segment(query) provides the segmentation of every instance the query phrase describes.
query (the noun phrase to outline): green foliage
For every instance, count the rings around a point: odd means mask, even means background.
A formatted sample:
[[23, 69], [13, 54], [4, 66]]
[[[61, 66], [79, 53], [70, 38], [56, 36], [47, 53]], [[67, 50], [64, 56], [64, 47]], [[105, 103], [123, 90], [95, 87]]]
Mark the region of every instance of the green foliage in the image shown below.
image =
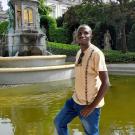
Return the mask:
[[64, 20], [63, 15], [62, 17], [58, 17], [56, 20], [57, 24], [57, 27], [62, 27], [63, 26], [63, 22]]
[[64, 23], [67, 27], [71, 26], [70, 27], [77, 25], [79, 22], [78, 13], [77, 9], [82, 8], [80, 7], [82, 6], [78, 5], [74, 7], [70, 7], [64, 15]]
[[105, 7], [105, 5], [107, 9], [107, 6], [105, 4], [99, 5], [85, 4], [81, 4], [83, 5], [79, 5], [69, 8], [69, 9], [64, 15], [64, 23], [65, 23], [69, 26], [71, 27], [72, 26], [70, 25], [75, 26], [82, 24], [87, 24], [91, 26], [95, 26], [93, 28], [95, 27], [96, 23], [101, 22], [105, 22], [106, 16]]
[[115, 50], [111, 51], [104, 51], [105, 56], [106, 60], [106, 62], [111, 63], [135, 63], [135, 53], [128, 52], [124, 54], [123, 53], [119, 51], [113, 51]]
[[[131, 52], [128, 52], [124, 54], [122, 52], [118, 51], [110, 50], [112, 51], [103, 51], [105, 55], [106, 61], [108, 63], [135, 63], [135, 53]], [[77, 51], [79, 50], [79, 46], [75, 45], [65, 44], [60, 43], [48, 42], [48, 46], [47, 47], [48, 51], [49, 51], [54, 54], [61, 54], [69, 56], [76, 56]]]
[[99, 23], [96, 23], [96, 25], [93, 31], [94, 38], [92, 39], [94, 44], [98, 46], [100, 49], [100, 39], [101, 41], [100, 37], [101, 29], [101, 24], [102, 26], [101, 22], [97, 22]]
[[79, 50], [79, 46], [75, 45], [65, 44], [52, 42], [48, 42], [48, 46], [47, 47], [48, 51], [49, 51], [54, 54], [61, 54], [69, 56], [76, 56], [77, 51]]
[[40, 21], [41, 26], [44, 26], [45, 28], [49, 28], [50, 26], [55, 28], [56, 26], [57, 28], [56, 20], [49, 16], [43, 15], [42, 14]]
[[[72, 7], [64, 14], [64, 24], [69, 30], [70, 36], [71, 36], [74, 30], [81, 24], [86, 24], [90, 25], [94, 32], [93, 39], [94, 39], [94, 43], [98, 45], [99, 41], [99, 32], [102, 32], [103, 35], [106, 29], [109, 29], [110, 32], [113, 37], [113, 48], [115, 48], [119, 50], [123, 49], [123, 53], [127, 51], [126, 37], [128, 37], [128, 32], [129, 34], [132, 25], [135, 21], [135, 14], [134, 9], [135, 5], [135, 1], [131, 1], [127, 0], [128, 1], [121, 0], [117, 0], [117, 2], [113, 1], [110, 1], [110, 3], [103, 3], [102, 0], [83, 0], [83, 4]], [[98, 24], [102, 24], [107, 27], [106, 28], [102, 30], [100, 26], [99, 27], [97, 26]]]
[[[93, 42], [99, 47], [103, 48], [103, 35], [108, 28], [110, 32], [112, 37], [113, 49], [123, 50], [123, 52], [126, 52], [127, 45], [126, 44], [126, 36], [127, 38], [128, 36], [131, 42], [131, 32], [129, 36], [128, 35], [132, 25], [135, 21], [134, 17], [135, 13], [133, 9], [134, 9], [135, 5], [135, 2], [131, 2], [128, 0], [127, 1], [121, 0], [116, 0], [120, 2], [115, 2], [113, 1], [109, 3], [103, 3], [102, 0], [83, 0], [84, 4], [73, 6], [75, 7], [70, 7], [64, 15], [65, 16], [61, 17], [57, 19], [57, 23], [49, 17], [43, 17], [45, 16], [41, 14], [46, 12], [39, 13], [42, 15], [41, 18], [41, 25], [42, 27], [43, 25], [46, 30], [48, 39], [53, 42], [70, 43], [72, 42], [72, 34], [75, 29], [81, 24], [86, 24], [90, 25], [93, 30]], [[40, 5], [45, 6], [43, 3], [44, 0], [40, 0]], [[130, 42], [129, 49], [130, 50], [134, 50], [131, 48], [133, 48]], [[130, 21], [130, 25], [126, 25], [129, 23]], [[63, 22], [63, 17], [64, 17], [64, 21]], [[129, 44], [129, 40], [128, 43]]]
[[128, 36], [128, 50], [133, 51], [135, 51], [135, 24], [133, 24], [130, 32]]
[[[64, 18], [64, 23], [69, 30], [69, 35], [71, 40], [69, 40], [71, 44], [72, 40], [72, 34], [75, 29], [81, 24], [88, 24], [93, 30], [93, 35], [92, 42], [98, 46], [98, 47], [103, 47], [103, 43], [102, 46], [101, 45], [101, 41], [99, 40], [103, 40], [104, 33], [105, 33], [108, 28], [109, 30], [108, 26], [110, 27], [108, 22], [107, 24], [108, 17], [108, 13], [110, 6], [111, 5], [105, 4], [97, 4], [99, 5], [89, 3], [87, 4], [78, 5], [73, 7], [72, 7], [65, 13]], [[114, 41], [113, 43], [115, 43]], [[110, 21], [110, 18], [109, 19]]]
[[45, 5], [45, 1], [43, 0], [39, 0], [39, 5], [38, 10], [40, 15], [50, 15], [48, 14], [52, 11], [51, 10], [48, 6]]
[[57, 27], [57, 25], [56, 20], [49, 16], [44, 15], [42, 16], [41, 17], [40, 23], [42, 27], [43, 26], [46, 30], [46, 33], [48, 40], [54, 42], [58, 42], [67, 43], [69, 41], [68, 32], [67, 34], [67, 29], [65, 29], [62, 27]]
[[50, 39], [50, 34], [49, 36], [50, 32], [50, 26], [52, 30], [53, 29], [57, 29], [55, 28], [57, 27], [56, 20], [49, 16], [43, 15], [42, 15], [40, 20], [40, 24], [42, 28], [45, 28], [46, 32], [46, 34], [49, 41]]
[[[39, 0], [39, 12], [41, 17], [40, 18], [40, 25], [42, 28], [42, 30], [46, 32], [47, 37], [49, 41], [57, 42], [61, 42], [66, 43], [68, 42], [68, 38], [67, 29], [61, 28], [63, 27], [58, 28], [57, 26], [56, 20], [49, 16], [49, 12], [52, 10], [44, 4], [44, 0]], [[57, 21], [59, 23], [59, 27], [61, 25], [62, 27], [62, 18], [59, 18]]]
[[49, 37], [50, 41], [55, 42], [68, 43], [69, 39], [67, 30], [62, 27], [58, 27], [56, 28], [55, 26], [55, 28], [51, 26], [49, 29]]
[[7, 33], [8, 27], [8, 23], [10, 22], [6, 21], [2, 21], [4, 22], [0, 22], [0, 34], [4, 34]]
[[[85, 4], [79, 5], [69, 8], [69, 9], [64, 15], [64, 26], [69, 29], [68, 30], [70, 38], [69, 43], [73, 42], [72, 41], [72, 34], [75, 29], [81, 24], [87, 24], [94, 30], [93, 35], [94, 37], [93, 36], [92, 40], [94, 39], [94, 43], [98, 45], [98, 43], [100, 41], [96, 41], [99, 40], [98, 35], [99, 34], [100, 26], [101, 22], [103, 25], [103, 23], [107, 25], [106, 22], [107, 18], [108, 8], [110, 6], [103, 4], [98, 5], [94, 5], [90, 3], [89, 4]], [[98, 30], [96, 30], [97, 28], [95, 30], [95, 26], [96, 28], [99, 23]]]

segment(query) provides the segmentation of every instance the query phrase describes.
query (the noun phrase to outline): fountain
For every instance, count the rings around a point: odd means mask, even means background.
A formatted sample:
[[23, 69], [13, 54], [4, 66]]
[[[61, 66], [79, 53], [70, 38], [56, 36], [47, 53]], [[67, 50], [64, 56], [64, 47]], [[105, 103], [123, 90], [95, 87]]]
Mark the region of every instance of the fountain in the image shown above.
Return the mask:
[[8, 56], [6, 57], [0, 57], [0, 84], [19, 84], [32, 83], [45, 82], [54, 81], [73, 78], [74, 74], [74, 65], [72, 64], [69, 65], [65, 64], [65, 60], [66, 56], [64, 55], [50, 55], [50, 54], [46, 49], [46, 36], [44, 32], [40, 29], [40, 19], [38, 11], [38, 4], [39, 4], [38, 0], [9, 0], [8, 4], [10, 8], [9, 11], [9, 24], [7, 40], [8, 41], [7, 45], [2, 46], [2, 53], [0, 54], [5, 54]]
[[9, 22], [8, 41], [8, 48], [9, 56], [16, 56], [14, 55], [21, 56], [40, 55], [46, 54], [46, 45], [45, 40], [46, 36], [45, 35], [41, 30], [40, 28], [38, 8], [38, 1], [32, 0], [27, 0], [29, 1], [23, 0], [10, 0], [8, 4], [10, 8], [9, 13]]

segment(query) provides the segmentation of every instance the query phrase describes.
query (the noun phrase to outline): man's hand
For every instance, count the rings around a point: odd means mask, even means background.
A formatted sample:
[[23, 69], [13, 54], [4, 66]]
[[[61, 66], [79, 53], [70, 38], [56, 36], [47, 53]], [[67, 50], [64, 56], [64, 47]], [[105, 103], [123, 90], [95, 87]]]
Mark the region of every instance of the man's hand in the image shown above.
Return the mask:
[[94, 109], [95, 108], [93, 108], [89, 105], [87, 106], [83, 109], [80, 111], [80, 114], [84, 117], [88, 117], [88, 115], [90, 115]]

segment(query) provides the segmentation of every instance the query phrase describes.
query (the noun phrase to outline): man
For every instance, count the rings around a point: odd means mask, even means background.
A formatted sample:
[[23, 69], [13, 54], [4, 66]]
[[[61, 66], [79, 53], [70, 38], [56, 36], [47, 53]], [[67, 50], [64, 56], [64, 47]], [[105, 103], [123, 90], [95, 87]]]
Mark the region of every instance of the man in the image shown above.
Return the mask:
[[85, 25], [80, 25], [78, 29], [77, 30], [77, 41], [80, 46], [80, 50], [78, 52], [76, 57], [75, 68], [75, 89], [73, 95], [71, 99], [67, 100], [63, 108], [60, 112], [56, 117], [54, 122], [58, 133], [58, 135], [68, 135], [68, 133], [67, 124], [72, 121], [71, 120], [77, 116], [79, 117], [81, 121], [85, 131], [86, 135], [99, 135], [99, 125], [100, 109], [104, 104], [104, 96], [108, 86], [109, 82], [108, 74], [103, 53], [97, 47], [92, 44], [91, 43], [92, 30], [89, 26], [84, 24]]

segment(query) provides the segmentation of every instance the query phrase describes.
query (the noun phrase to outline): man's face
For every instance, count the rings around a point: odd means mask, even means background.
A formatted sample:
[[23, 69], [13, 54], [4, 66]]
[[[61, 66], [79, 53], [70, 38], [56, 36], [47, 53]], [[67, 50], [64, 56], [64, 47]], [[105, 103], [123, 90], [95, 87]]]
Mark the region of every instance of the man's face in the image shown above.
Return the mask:
[[91, 38], [91, 32], [89, 28], [87, 27], [81, 27], [78, 32], [77, 35], [77, 42], [80, 44], [88, 44], [90, 42]]

